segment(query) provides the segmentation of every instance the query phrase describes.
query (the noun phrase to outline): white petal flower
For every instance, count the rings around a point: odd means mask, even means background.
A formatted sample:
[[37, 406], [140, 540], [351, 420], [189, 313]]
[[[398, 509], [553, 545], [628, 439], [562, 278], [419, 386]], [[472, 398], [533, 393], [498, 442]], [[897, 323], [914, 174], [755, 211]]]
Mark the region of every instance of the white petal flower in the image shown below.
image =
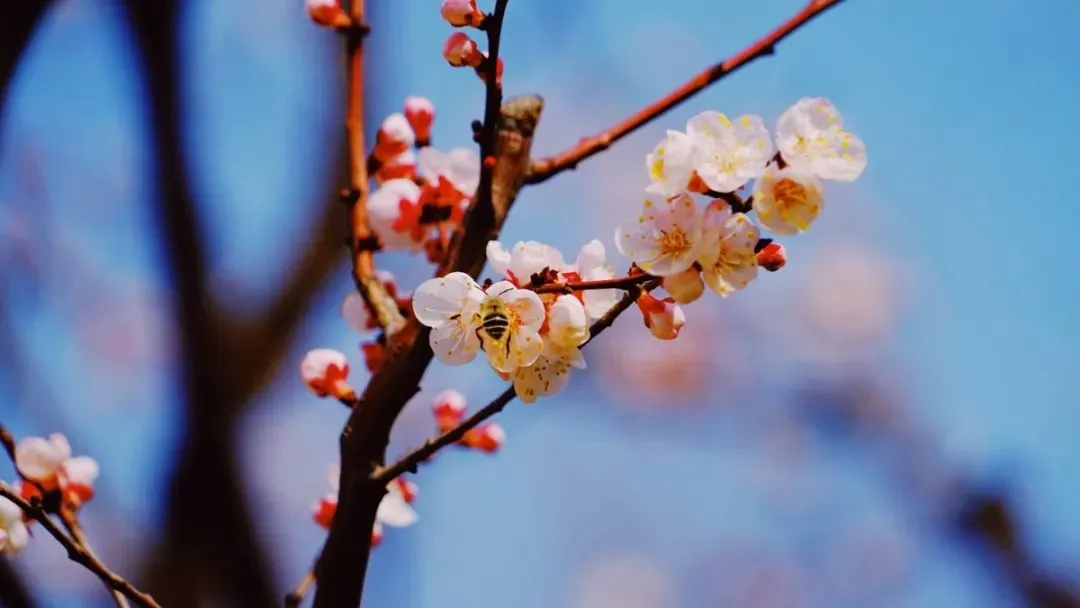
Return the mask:
[[[604, 245], [601, 241], [595, 239], [582, 247], [575, 263], [570, 270], [577, 273], [582, 281], [594, 281], [615, 278], [612, 270], [606, 263], [606, 253]], [[590, 321], [595, 321], [608, 312], [616, 303], [619, 297], [617, 289], [600, 289], [598, 290], [587, 290], [582, 293], [585, 309]]]
[[17, 555], [27, 546], [30, 539], [29, 530], [22, 518], [22, 512], [18, 505], [4, 497], [0, 497], [0, 550], [11, 557]]
[[697, 149], [694, 144], [695, 140], [685, 133], [669, 129], [664, 138], [645, 159], [651, 184], [646, 188], [646, 192], [666, 196], [672, 196], [686, 192], [697, 161]]
[[548, 328], [547, 338], [557, 346], [564, 348], [575, 348], [580, 346], [589, 339], [589, 322], [584, 305], [575, 295], [560, 295], [547, 312]]
[[91, 488], [98, 477], [100, 472], [99, 466], [94, 458], [87, 456], [80, 456], [66, 460], [60, 468], [59, 475], [61, 486], [74, 485]]
[[424, 325], [432, 328], [430, 343], [437, 358], [447, 365], [461, 365], [474, 359], [481, 345], [476, 332], [479, 321], [478, 315], [480, 302], [484, 299], [484, 292], [468, 273], [454, 272], [440, 278], [430, 279], [421, 284], [413, 294], [412, 305], [418, 321]]
[[543, 341], [538, 333], [546, 318], [545, 306], [539, 296], [531, 290], [518, 289], [510, 281], [500, 281], [487, 288], [487, 293], [492, 302], [490, 311], [486, 311], [482, 304], [480, 311], [482, 328], [484, 315], [496, 311], [507, 316], [509, 324], [504, 336], [497, 340], [492, 339], [485, 329], [480, 331], [486, 336], [484, 348], [490, 363], [495, 370], [504, 373], [513, 373], [517, 368], [530, 365], [537, 359], [543, 347]]
[[388, 487], [388, 492], [381, 501], [376, 511], [376, 522], [393, 527], [407, 527], [417, 522], [418, 514], [405, 499], [401, 492], [399, 485], [392, 482]]
[[480, 180], [480, 160], [477, 154], [470, 148], [454, 148], [447, 153], [430, 146], [418, 150], [417, 165], [420, 175], [431, 184], [437, 185], [441, 176], [449, 181], [458, 192], [465, 196], [470, 197], [474, 195]]
[[705, 241], [708, 246], [702, 249], [699, 260], [703, 268], [703, 278], [708, 286], [723, 297], [727, 297], [744, 287], [757, 276], [758, 266], [754, 249], [759, 238], [759, 232], [746, 215], [741, 213], [733, 214], [727, 204], [721, 201], [713, 201], [705, 211]]
[[526, 404], [534, 403], [538, 397], [551, 396], [564, 390], [569, 383], [571, 370], [575, 368], [584, 369], [586, 366], [580, 350], [576, 348], [566, 349], [559, 348], [550, 342], [546, 342], [541, 356], [532, 365], [520, 368], [514, 373], [513, 384], [517, 396]]
[[779, 170], [775, 165], [770, 165], [763, 176], [755, 182], [754, 206], [759, 222], [766, 228], [777, 234], [792, 235], [806, 231], [820, 213], [823, 206], [823, 196], [820, 182], [812, 174], [803, 172], [791, 166]]
[[621, 253], [637, 263], [645, 271], [661, 276], [676, 274], [685, 270], [693, 264], [702, 234], [702, 215], [693, 200], [688, 195], [679, 195], [669, 200], [661, 197], [645, 198], [641, 215], [635, 223], [621, 227], [615, 232], [615, 243]]
[[784, 161], [797, 170], [815, 175], [822, 179], [850, 182], [858, 178], [865, 168], [867, 161], [865, 144], [856, 136], [843, 130], [843, 117], [827, 98], [802, 98], [782, 114], [776, 124], [777, 146]]
[[422, 189], [410, 179], [392, 179], [387, 181], [368, 196], [367, 207], [370, 226], [376, 232], [387, 249], [401, 249], [413, 251], [422, 251], [426, 231], [419, 223], [420, 212], [418, 203]]
[[15, 464], [19, 471], [29, 479], [45, 485], [48, 490], [57, 483], [57, 478], [61, 465], [71, 457], [71, 447], [67, 440], [62, 434], [54, 433], [47, 439], [40, 437], [27, 437], [18, 442], [15, 449]]
[[751, 180], [761, 175], [773, 154], [772, 140], [761, 118], [755, 115], [744, 115], [731, 122], [724, 114], [714, 111], [706, 111], [690, 119], [687, 124], [687, 132], [693, 139], [697, 150], [696, 167], [697, 174], [710, 189], [719, 192], [733, 192]]
[[489, 241], [486, 250], [489, 262], [494, 271], [518, 287], [528, 285], [532, 275], [547, 269], [561, 271], [567, 266], [560, 251], [554, 247], [535, 241], [517, 242], [509, 252], [497, 241]]

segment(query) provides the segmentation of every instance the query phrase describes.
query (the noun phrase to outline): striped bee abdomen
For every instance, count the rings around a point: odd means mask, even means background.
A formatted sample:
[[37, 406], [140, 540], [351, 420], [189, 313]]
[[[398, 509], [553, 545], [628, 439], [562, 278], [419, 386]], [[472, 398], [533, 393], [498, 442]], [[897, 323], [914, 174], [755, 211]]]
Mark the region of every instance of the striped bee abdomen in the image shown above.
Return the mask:
[[500, 340], [507, 332], [509, 328], [509, 320], [506, 315], [499, 313], [493, 313], [483, 317], [481, 325], [487, 335], [492, 339], [496, 341]]

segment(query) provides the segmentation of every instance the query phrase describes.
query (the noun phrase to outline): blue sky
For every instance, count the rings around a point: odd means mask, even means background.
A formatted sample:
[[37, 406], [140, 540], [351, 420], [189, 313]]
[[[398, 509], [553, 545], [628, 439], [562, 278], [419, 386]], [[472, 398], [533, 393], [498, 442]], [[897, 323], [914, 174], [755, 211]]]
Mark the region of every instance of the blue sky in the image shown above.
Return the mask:
[[[1078, 556], [1080, 488], [1074, 473], [1080, 382], [1074, 373], [1080, 329], [1068, 239], [1080, 212], [1070, 201], [1080, 91], [1070, 74], [1080, 65], [1080, 43], [1067, 33], [1080, 7], [1064, 0], [974, 2], [849, 0], [779, 46], [778, 53], [729, 78], [592, 162], [522, 196], [504, 238], [546, 240], [570, 252], [592, 237], [608, 239], [615, 214], [636, 204], [631, 176], [660, 134], [704, 109], [762, 114], [768, 124], [799, 96], [828, 96], [870, 148], [870, 166], [857, 184], [840, 188], [816, 230], [792, 243], [790, 268], [764, 279], [783, 288], [814, 269], [798, 264], [837, 236], [862, 239], [911, 270], [909, 301], [881, 373], [903, 384], [919, 419], [938, 439], [948, 457], [988, 484], [1005, 483], [1017, 493], [1027, 532], [1043, 562], [1063, 568]], [[865, 515], [890, 521], [918, 546], [915, 572], [889, 606], [1007, 606], [985, 568], [899, 504], [876, 468], [860, 461], [860, 448], [817, 436], [806, 473], [827, 489], [808, 525], [792, 525], [790, 512], [763, 509], [745, 480], [760, 456], [753, 442], [729, 442], [731, 417], [706, 416], [706, 437], [690, 439], [678, 425], [645, 434], [587, 378], [566, 395], [538, 408], [511, 409], [504, 418], [512, 443], [497, 459], [453, 455], [420, 476], [422, 525], [391, 537], [374, 560], [373, 598], [410, 597], [398, 605], [563, 606], [585, 561], [614, 550], [649, 555], [680, 581], [709, 550], [746, 536], [783, 562], [815, 563], [832, 519]], [[272, 291], [290, 259], [284, 257], [312, 219], [334, 162], [328, 140], [341, 126], [338, 45], [288, 0], [266, 3], [193, 1], [184, 19], [189, 148], [198, 198], [210, 230], [215, 282], [230, 293], [229, 306], [247, 307]], [[149, 308], [162, 296], [148, 213], [145, 125], [126, 37], [113, 3], [74, 0], [48, 18], [14, 84], [0, 133], [0, 207], [28, 200], [13, 162], [30, 146], [40, 154], [46, 200], [53, 210], [46, 250]], [[511, 3], [504, 49], [507, 91], [544, 93], [547, 105], [535, 149], [551, 153], [657, 97], [703, 67], [741, 48], [800, 7], [800, 0], [749, 3], [695, 0], [643, 3], [631, 12], [618, 3], [516, 2]], [[153, 310], [129, 327], [152, 358], [120, 393], [71, 348], [74, 277], [52, 275], [44, 308], [27, 295], [15, 299], [22, 337], [61, 397], [69, 386], [86, 387], [87, 400], [58, 400], [52, 421], [14, 404], [15, 391], [0, 391], [0, 413], [20, 432], [63, 430], [104, 463], [112, 521], [153, 521], [156, 488], [174, 436], [167, 341]], [[321, 538], [304, 510], [322, 491], [341, 413], [320, 407], [288, 377], [278, 381], [251, 418], [248, 440], [253, 493], [266, 499], [265, 525], [274, 535], [283, 587], [306, 565]], [[436, 144], [469, 145], [468, 122], [481, 114], [482, 92], [474, 75], [447, 68], [438, 51], [447, 32], [433, 0], [389, 8], [373, 1], [373, 57], [378, 86], [376, 117], [394, 110], [409, 93], [430, 96], [437, 104]], [[356, 341], [334, 313], [349, 280], [343, 271], [308, 321], [295, 357], [314, 344], [354, 352]], [[483, 369], [432, 369], [431, 391], [453, 384], [481, 401], [499, 389]], [[274, 460], [260, 445], [285, 427], [304, 458]], [[427, 269], [392, 256], [385, 262], [406, 282], [423, 279]], [[594, 488], [601, 503], [625, 507], [616, 518], [586, 501]], [[489, 591], [479, 596], [474, 582], [481, 572], [492, 572]], [[422, 416], [404, 432], [423, 435]], [[747, 307], [766, 296], [746, 292]]]

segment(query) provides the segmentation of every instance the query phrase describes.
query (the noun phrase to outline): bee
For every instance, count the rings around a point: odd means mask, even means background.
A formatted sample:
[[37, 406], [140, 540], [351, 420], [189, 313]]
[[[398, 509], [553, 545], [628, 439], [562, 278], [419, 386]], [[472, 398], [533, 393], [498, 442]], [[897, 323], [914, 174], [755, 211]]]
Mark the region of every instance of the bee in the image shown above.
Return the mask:
[[502, 361], [509, 357], [511, 346], [511, 322], [509, 305], [500, 297], [502, 294], [487, 295], [481, 302], [477, 314], [481, 322], [476, 330], [477, 335], [484, 350]]

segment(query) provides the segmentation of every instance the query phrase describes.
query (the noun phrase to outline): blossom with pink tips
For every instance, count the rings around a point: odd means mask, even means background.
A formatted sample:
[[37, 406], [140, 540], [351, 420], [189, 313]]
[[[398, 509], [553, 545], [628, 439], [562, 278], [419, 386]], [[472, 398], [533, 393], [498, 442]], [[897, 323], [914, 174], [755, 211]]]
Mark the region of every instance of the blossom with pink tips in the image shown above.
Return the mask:
[[381, 185], [389, 181], [397, 179], [405, 179], [411, 181], [416, 177], [417, 169], [417, 155], [412, 149], [408, 149], [392, 157], [378, 165], [375, 169], [373, 176], [377, 184]]
[[393, 113], [386, 117], [377, 132], [375, 144], [371, 153], [378, 161], [385, 162], [398, 155], [411, 149], [415, 142], [415, 134], [406, 116], [401, 113]]
[[435, 116], [435, 108], [433, 103], [427, 98], [415, 96], [406, 97], [404, 105], [404, 114], [415, 135], [415, 146], [420, 147], [425, 147], [429, 145], [431, 140], [431, 130]]
[[488, 453], [494, 453], [506, 442], [506, 434], [503, 428], [499, 425], [495, 423], [488, 423], [479, 426], [466, 432], [460, 443], [464, 446]]
[[755, 248], [760, 236], [759, 231], [744, 213], [732, 213], [729, 205], [722, 201], [715, 201], [706, 208], [704, 224], [705, 228], [704, 246], [699, 253], [698, 260], [703, 269], [702, 273], [706, 284], [714, 291], [725, 298], [747, 286], [757, 275], [758, 268]]
[[[417, 171], [427, 184], [437, 189], [439, 193], [438, 202], [442, 204], [454, 204], [473, 197], [479, 184], [481, 164], [478, 156], [472, 148], [455, 148], [448, 151], [439, 150], [433, 147], [424, 147], [417, 154]], [[450, 191], [446, 191], [449, 186]]]
[[475, 0], [443, 0], [440, 9], [441, 16], [451, 25], [455, 27], [477, 27], [484, 21], [484, 15], [479, 9]]
[[20, 474], [34, 484], [23, 484], [37, 493], [37, 485], [47, 492], [59, 491], [64, 504], [73, 509], [77, 509], [92, 498], [94, 494], [94, 484], [99, 474], [99, 464], [89, 456], [72, 457], [72, 449], [63, 434], [55, 433], [46, 438], [40, 437], [26, 437], [18, 442], [15, 449], [15, 464]]
[[318, 397], [332, 397], [343, 400], [351, 400], [356, 398], [355, 390], [348, 384], [349, 363], [347, 357], [339, 351], [331, 349], [315, 349], [308, 352], [301, 361], [300, 370], [301, 377], [310, 390]]
[[677, 338], [686, 321], [682, 308], [670, 297], [659, 299], [649, 294], [643, 294], [636, 302], [642, 313], [645, 325], [654, 336], [662, 340], [672, 340]]
[[620, 252], [635, 262], [645, 271], [660, 276], [668, 276], [680, 273], [693, 265], [702, 242], [702, 213], [691, 197], [685, 194], [668, 198], [653, 195], [646, 197], [637, 220], [616, 230], [615, 243]]
[[348, 14], [341, 8], [339, 0], [307, 0], [306, 3], [307, 12], [311, 20], [320, 26], [334, 28], [342, 28], [350, 26], [352, 21]]
[[440, 432], [445, 432], [457, 426], [463, 419], [467, 404], [466, 398], [459, 391], [448, 389], [437, 394], [433, 399], [432, 408], [437, 427]]
[[471, 67], [476, 68], [482, 65], [486, 57], [478, 48], [476, 42], [463, 32], [454, 32], [446, 40], [443, 47], [443, 56], [452, 67]]
[[427, 235], [427, 228], [421, 222], [421, 188], [410, 179], [394, 179], [386, 182], [368, 196], [367, 205], [369, 224], [379, 237], [385, 249], [390, 250], [421, 251]]

